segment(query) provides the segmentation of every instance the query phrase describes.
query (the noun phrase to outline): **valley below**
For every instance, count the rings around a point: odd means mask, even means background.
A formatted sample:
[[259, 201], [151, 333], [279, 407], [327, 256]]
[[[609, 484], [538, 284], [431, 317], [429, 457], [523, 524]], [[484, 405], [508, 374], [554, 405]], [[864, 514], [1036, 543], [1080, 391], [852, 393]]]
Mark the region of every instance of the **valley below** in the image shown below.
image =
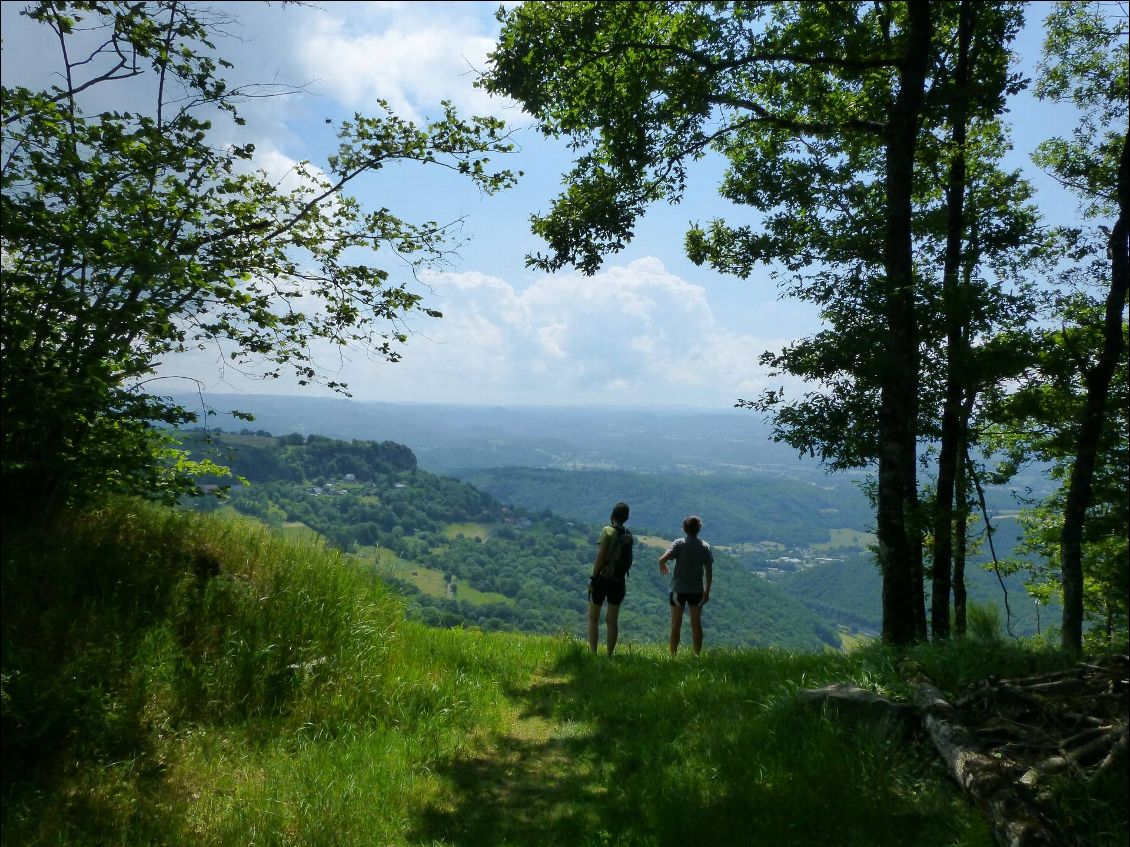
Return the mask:
[[[830, 474], [773, 442], [751, 415], [531, 408], [499, 409], [352, 403], [348, 401], [266, 397], [208, 398], [209, 405], [250, 410], [255, 426], [215, 416], [210, 451], [251, 483], [234, 487], [225, 507], [294, 534], [311, 534], [344, 551], [404, 592], [413, 615], [432, 625], [581, 635], [586, 601], [584, 591], [597, 533], [613, 503], [625, 499], [633, 508], [629, 525], [644, 544], [622, 615], [624, 637], [650, 643], [666, 639], [666, 587], [653, 562], [679, 533], [683, 516], [698, 513], [717, 555], [716, 587], [707, 619], [711, 641], [720, 645], [839, 649], [877, 635], [881, 625], [881, 579], [871, 555], [872, 509], [860, 486], [866, 475]], [[966, 571], [971, 602], [997, 608], [1004, 633], [1021, 636], [1037, 633], [1041, 611], [1026, 595], [1021, 573], [999, 578], [981, 549]], [[993, 491], [995, 546], [999, 558], [1009, 557], [1018, 533], [1014, 503], [1005, 491]], [[371, 467], [363, 457], [373, 444], [398, 445], [400, 467]], [[309, 452], [313, 442], [321, 459], [285, 460], [286, 453]], [[1053, 610], [1042, 609], [1043, 621], [1055, 619]]]

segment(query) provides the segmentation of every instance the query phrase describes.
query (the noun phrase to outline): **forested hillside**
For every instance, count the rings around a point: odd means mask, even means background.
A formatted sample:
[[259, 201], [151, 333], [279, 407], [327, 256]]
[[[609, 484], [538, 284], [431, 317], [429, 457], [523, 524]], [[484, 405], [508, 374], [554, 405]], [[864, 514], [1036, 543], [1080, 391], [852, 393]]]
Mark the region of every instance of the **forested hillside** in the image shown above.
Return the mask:
[[614, 471], [509, 468], [459, 472], [459, 477], [505, 502], [529, 508], [544, 509], [594, 522], [606, 518], [609, 504], [625, 499], [632, 507], [632, 525], [672, 538], [679, 536], [682, 519], [694, 513], [704, 517], [704, 537], [717, 544], [739, 544], [744, 542], [770, 540], [791, 548], [830, 541], [830, 529], [843, 528], [867, 532], [873, 519], [865, 496], [847, 480], [828, 481], [823, 487], [768, 473], [738, 476], [675, 474], [648, 474]]
[[[389, 442], [339, 441], [318, 437], [213, 434], [189, 433], [184, 442], [196, 457], [220, 459], [251, 484], [232, 487], [228, 507], [290, 534], [316, 534], [398, 587], [410, 599], [412, 613], [427, 623], [444, 626], [463, 625], [538, 633], [583, 633], [587, 603], [585, 591], [601, 522], [562, 517], [548, 510], [511, 507], [467, 483], [419, 470], [409, 448]], [[732, 557], [718, 553], [715, 586], [707, 618], [710, 644], [778, 646], [814, 650], [840, 646], [836, 630], [798, 601], [757, 577]], [[641, 545], [620, 622], [625, 641], [663, 642], [667, 635], [666, 581], [657, 573], [656, 559], [664, 547]], [[196, 503], [198, 508], [215, 509], [218, 503], [211, 499]], [[597, 510], [607, 513], [615, 498]]]
[[[801, 602], [811, 611], [833, 626], [842, 626], [872, 633], [878, 632], [881, 624], [881, 578], [871, 553], [851, 552], [841, 558], [812, 567], [778, 575], [773, 578], [772, 585]], [[979, 556], [966, 572], [970, 603], [995, 609], [1001, 633], [1019, 636], [1031, 636], [1055, 627], [1061, 614], [1058, 605], [1037, 606], [1025, 588], [1020, 575], [1005, 575], [1003, 589], [994, 570], [986, 570], [983, 556]]]
[[[731, 555], [743, 569], [759, 573], [833, 627], [840, 626], [875, 634], [881, 626], [881, 579], [870, 548], [875, 538], [864, 530], [873, 516], [861, 490], [846, 478], [834, 478], [819, 486], [770, 474], [718, 475], [645, 474], [617, 471], [567, 471], [525, 468], [497, 468], [461, 472], [459, 476], [507, 503], [527, 509], [548, 509], [571, 518], [597, 521], [604, 502], [621, 491], [632, 505], [633, 522], [650, 528], [658, 520], [673, 538], [686, 514], [697, 513], [705, 520], [704, 536]], [[983, 534], [983, 520], [977, 519], [970, 528], [975, 544], [966, 574], [970, 602], [998, 607], [1004, 631], [1027, 636], [1058, 619], [1058, 607], [1044, 608], [1039, 624], [1034, 600], [1025, 589], [1023, 574], [1003, 573], [1004, 588], [995, 571], [985, 569], [993, 560]], [[1015, 518], [993, 516], [995, 550], [1000, 561], [1015, 555], [1020, 529]]]

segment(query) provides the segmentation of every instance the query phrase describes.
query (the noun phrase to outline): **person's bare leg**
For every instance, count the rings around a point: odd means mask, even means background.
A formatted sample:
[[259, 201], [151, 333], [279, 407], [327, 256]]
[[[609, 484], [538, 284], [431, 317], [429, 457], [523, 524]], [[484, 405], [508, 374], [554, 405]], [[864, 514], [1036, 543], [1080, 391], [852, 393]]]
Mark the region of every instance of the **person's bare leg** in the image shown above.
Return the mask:
[[606, 615], [606, 627], [607, 649], [609, 655], [611, 656], [615, 648], [618, 636], [618, 623], [619, 605], [613, 605], [609, 603]]
[[599, 639], [599, 621], [601, 606], [590, 601], [588, 609], [588, 639], [591, 652], [596, 653]]
[[671, 605], [671, 626], [669, 644], [671, 656], [676, 655], [681, 639], [681, 630], [683, 615], [683, 608], [678, 605]]
[[701, 651], [703, 643], [702, 612], [702, 604], [690, 606], [690, 620], [692, 631], [692, 636], [693, 650], [695, 655], [699, 655]]

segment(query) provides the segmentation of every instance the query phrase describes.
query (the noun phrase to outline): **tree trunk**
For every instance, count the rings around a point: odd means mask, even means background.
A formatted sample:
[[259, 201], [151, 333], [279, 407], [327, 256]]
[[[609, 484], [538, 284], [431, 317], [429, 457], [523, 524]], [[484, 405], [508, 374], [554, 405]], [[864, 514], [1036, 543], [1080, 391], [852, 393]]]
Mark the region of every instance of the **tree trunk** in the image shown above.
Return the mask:
[[1111, 286], [1106, 299], [1103, 346], [1097, 363], [1085, 374], [1086, 398], [1080, 422], [1076, 454], [1070, 477], [1061, 536], [1061, 559], [1063, 603], [1061, 642], [1065, 649], [1077, 652], [1082, 649], [1083, 595], [1082, 545], [1087, 509], [1089, 505], [1098, 449], [1105, 423], [1105, 412], [1110, 383], [1123, 351], [1122, 313], [1126, 305], [1128, 278], [1130, 274], [1130, 243], [1128, 239], [1128, 221], [1130, 210], [1130, 135], [1126, 135], [1122, 148], [1117, 185], [1119, 216], [1109, 240], [1111, 263]]
[[950, 636], [949, 608], [951, 587], [953, 509], [956, 471], [960, 458], [961, 421], [960, 417], [963, 395], [962, 374], [965, 368], [959, 278], [962, 261], [962, 238], [964, 230], [964, 199], [966, 183], [965, 147], [967, 132], [969, 52], [977, 7], [968, 0], [962, 0], [959, 15], [958, 32], [959, 48], [954, 77], [955, 91], [950, 116], [954, 152], [950, 166], [946, 191], [947, 235], [943, 274], [943, 305], [947, 331], [946, 386], [941, 428], [941, 438], [934, 517], [934, 547], [931, 622], [933, 639], [944, 640]]
[[[964, 577], [967, 552], [967, 533], [971, 493], [965, 465], [968, 460], [969, 425], [977, 393], [971, 389], [964, 399], [961, 414], [958, 444], [958, 459], [956, 464], [954, 485], [956, 502], [953, 517], [953, 571], [952, 584], [954, 617], [953, 628], [956, 635], [962, 638], [967, 632], [967, 591]], [[969, 349], [968, 333], [961, 339], [965, 349]]]
[[886, 280], [885, 315], [888, 339], [887, 357], [882, 377], [880, 414], [877, 525], [879, 560], [883, 576], [883, 641], [905, 645], [917, 637], [910, 527], [916, 498], [916, 437], [919, 360], [911, 223], [915, 151], [932, 43], [932, 5], [924, 0], [907, 6], [909, 27], [905, 56], [901, 65], [899, 87], [885, 131], [886, 230], [884, 248]]
[[967, 593], [964, 576], [965, 572], [967, 543], [968, 493], [963, 463], [959, 462], [956, 474], [955, 487], [958, 499], [954, 514], [953, 559], [952, 587], [954, 618], [954, 634], [959, 637], [965, 637], [967, 629]]

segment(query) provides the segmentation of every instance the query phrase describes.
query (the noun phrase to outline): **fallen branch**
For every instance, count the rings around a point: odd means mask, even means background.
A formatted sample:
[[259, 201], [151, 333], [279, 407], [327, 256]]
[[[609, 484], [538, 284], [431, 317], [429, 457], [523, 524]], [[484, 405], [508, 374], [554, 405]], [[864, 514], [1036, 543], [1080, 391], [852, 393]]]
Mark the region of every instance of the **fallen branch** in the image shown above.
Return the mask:
[[1002, 847], [1044, 847], [1062, 843], [1028, 794], [1028, 787], [1016, 779], [1010, 768], [984, 753], [970, 731], [962, 724], [956, 711], [933, 685], [925, 682], [915, 686], [913, 699], [923, 716], [923, 724], [952, 775], [963, 789], [983, 808], [993, 827], [995, 837]]
[[1127, 728], [1124, 726], [1121, 731], [1120, 736], [1106, 756], [1089, 777], [1088, 781], [1093, 782], [1100, 778], [1100, 776], [1112, 768], [1115, 763], [1127, 754], [1128, 738]]
[[1040, 806], [1056, 783], [1045, 784], [1048, 776], [1070, 771], [1090, 784], [1125, 761], [1127, 753], [1128, 657], [1116, 654], [1094, 663], [1079, 663], [1071, 668], [1017, 678], [977, 680], [956, 695], [952, 704], [927, 680], [914, 689], [914, 706], [896, 703], [869, 691], [840, 684], [800, 692], [800, 701], [835, 713], [841, 720], [869, 722], [893, 738], [926, 731], [954, 779], [985, 812], [1001, 847], [1032, 847], [1063, 843], [1064, 837]]

